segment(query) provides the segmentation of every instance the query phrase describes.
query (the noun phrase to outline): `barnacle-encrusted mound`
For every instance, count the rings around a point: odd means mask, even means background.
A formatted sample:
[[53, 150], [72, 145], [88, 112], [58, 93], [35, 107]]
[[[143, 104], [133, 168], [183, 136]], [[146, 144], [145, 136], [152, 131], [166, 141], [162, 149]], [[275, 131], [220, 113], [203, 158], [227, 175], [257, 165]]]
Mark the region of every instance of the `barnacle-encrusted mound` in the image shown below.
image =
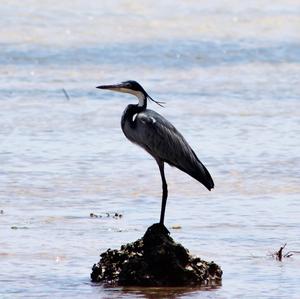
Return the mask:
[[122, 246], [120, 250], [108, 250], [101, 254], [101, 258], [99, 262], [93, 266], [91, 276], [92, 282], [103, 282], [115, 285], [140, 286], [173, 286], [196, 285], [206, 286], [215, 285], [220, 285], [222, 274], [221, 268], [213, 262], [206, 262], [197, 257], [191, 256], [188, 250], [184, 248], [181, 244], [175, 243], [173, 239], [170, 237], [167, 229], [159, 224], [155, 224], [148, 228], [144, 236], [136, 241]]

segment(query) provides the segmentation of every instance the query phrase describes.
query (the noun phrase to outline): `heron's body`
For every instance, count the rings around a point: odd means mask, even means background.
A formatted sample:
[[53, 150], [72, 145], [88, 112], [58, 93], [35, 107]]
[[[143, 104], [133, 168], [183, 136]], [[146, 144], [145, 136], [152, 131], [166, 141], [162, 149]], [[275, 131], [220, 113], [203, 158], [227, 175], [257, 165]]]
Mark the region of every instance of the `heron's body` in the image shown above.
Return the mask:
[[172, 124], [162, 116], [154, 111], [149, 109], [146, 109], [139, 112], [136, 105], [129, 105], [125, 110], [121, 122], [122, 129], [125, 135], [129, 140], [145, 149], [154, 159], [159, 160], [177, 168], [185, 172], [200, 182], [210, 190], [213, 186], [213, 182], [209, 173], [203, 164], [199, 160], [192, 149], [184, 138]]
[[171, 123], [162, 116], [156, 112], [147, 108], [147, 97], [151, 98], [137, 82], [133, 81], [128, 81], [118, 85], [102, 86], [98, 87], [100, 88], [132, 93], [138, 97], [139, 103], [136, 105], [131, 104], [126, 107], [121, 120], [121, 127], [126, 137], [132, 142], [142, 147], [157, 161], [160, 171], [163, 185], [162, 208], [161, 212], [160, 223], [163, 224], [164, 220], [165, 209], [168, 191], [164, 173], [164, 162], [179, 169], [188, 174], [203, 184], [209, 191], [214, 187], [214, 183], [208, 171], [198, 158], [190, 146], [185, 139]]

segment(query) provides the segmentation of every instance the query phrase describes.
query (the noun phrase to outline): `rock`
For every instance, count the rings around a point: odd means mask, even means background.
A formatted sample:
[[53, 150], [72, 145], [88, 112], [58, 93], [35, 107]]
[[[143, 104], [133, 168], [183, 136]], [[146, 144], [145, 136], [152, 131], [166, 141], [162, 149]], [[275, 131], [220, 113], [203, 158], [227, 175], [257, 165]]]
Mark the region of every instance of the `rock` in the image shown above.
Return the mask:
[[101, 258], [99, 262], [93, 266], [91, 276], [92, 282], [102, 282], [114, 285], [141, 286], [178, 286], [199, 285], [203, 286], [220, 285], [222, 277], [222, 271], [220, 267], [213, 262], [207, 262], [202, 260], [198, 257], [194, 257], [190, 255], [188, 250], [184, 248], [181, 244], [177, 243], [171, 238], [167, 229], [159, 224], [155, 224], [148, 228], [143, 237], [134, 242], [121, 246], [120, 250], [113, 250], [109, 249], [105, 252], [101, 254]]

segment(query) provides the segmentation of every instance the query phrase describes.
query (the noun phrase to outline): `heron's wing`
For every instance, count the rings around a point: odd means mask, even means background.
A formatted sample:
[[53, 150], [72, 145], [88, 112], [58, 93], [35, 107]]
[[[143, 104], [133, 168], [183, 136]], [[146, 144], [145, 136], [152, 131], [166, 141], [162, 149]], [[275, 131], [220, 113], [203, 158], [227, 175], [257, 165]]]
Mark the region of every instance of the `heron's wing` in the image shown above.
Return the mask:
[[214, 185], [211, 176], [203, 164], [199, 160], [190, 146], [184, 138], [172, 124], [158, 113], [148, 109], [141, 113], [137, 114], [135, 121], [136, 126], [135, 129], [135, 141], [140, 145], [155, 158], [166, 162], [172, 166], [176, 167], [187, 173], [205, 185], [209, 189], [213, 188]]

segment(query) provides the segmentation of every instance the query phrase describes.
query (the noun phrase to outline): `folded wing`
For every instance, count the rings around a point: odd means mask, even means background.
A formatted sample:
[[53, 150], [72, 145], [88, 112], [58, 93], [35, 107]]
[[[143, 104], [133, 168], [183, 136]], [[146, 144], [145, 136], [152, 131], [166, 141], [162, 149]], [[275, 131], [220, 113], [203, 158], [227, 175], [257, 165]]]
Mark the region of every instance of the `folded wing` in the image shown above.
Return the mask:
[[188, 174], [200, 182], [210, 191], [214, 186], [214, 183], [207, 169], [201, 162], [185, 139], [171, 123], [159, 114], [154, 111], [148, 109], [143, 112], [137, 114], [134, 121], [135, 128], [131, 133], [132, 135], [130, 139], [142, 147], [155, 158], [168, 163], [169, 165], [174, 166]]

